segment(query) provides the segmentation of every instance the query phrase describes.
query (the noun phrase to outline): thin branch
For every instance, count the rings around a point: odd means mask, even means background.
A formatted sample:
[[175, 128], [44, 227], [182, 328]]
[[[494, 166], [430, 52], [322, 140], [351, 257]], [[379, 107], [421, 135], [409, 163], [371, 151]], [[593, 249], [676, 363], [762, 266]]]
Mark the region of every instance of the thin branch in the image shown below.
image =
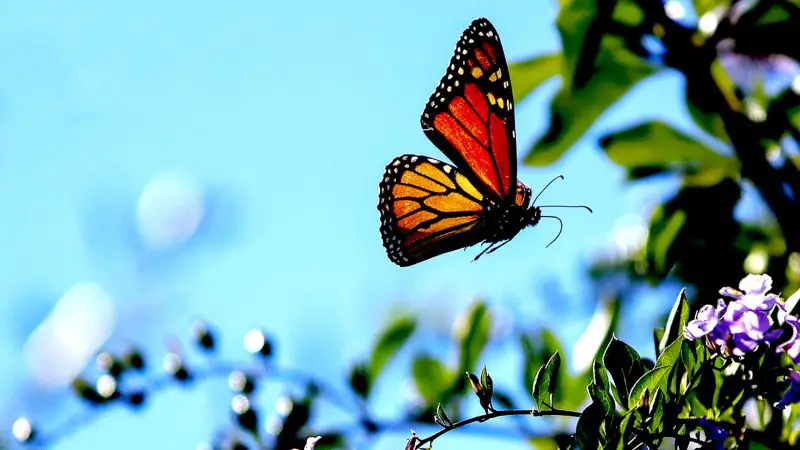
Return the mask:
[[451, 431], [476, 422], [484, 422], [495, 418], [507, 416], [516, 416], [529, 415], [537, 417], [544, 416], [555, 416], [580, 417], [581, 413], [573, 411], [556, 409], [550, 410], [518, 409], [511, 410], [493, 411], [488, 413], [460, 421], [429, 436], [418, 441], [415, 448], [419, 448], [426, 443], [430, 443], [439, 437]]

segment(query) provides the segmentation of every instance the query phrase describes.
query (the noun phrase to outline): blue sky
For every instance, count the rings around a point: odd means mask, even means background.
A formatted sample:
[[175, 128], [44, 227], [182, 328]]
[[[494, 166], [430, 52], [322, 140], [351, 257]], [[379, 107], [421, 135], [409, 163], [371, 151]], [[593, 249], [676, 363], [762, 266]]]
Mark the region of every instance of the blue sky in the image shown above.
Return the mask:
[[[596, 213], [563, 210], [564, 232], [554, 246], [544, 249], [558, 229], [553, 221], [523, 232], [508, 246], [475, 264], [470, 262], [477, 249], [452, 253], [410, 268], [396, 268], [385, 256], [378, 231], [377, 186], [386, 163], [402, 152], [444, 158], [419, 129], [422, 107], [443, 74], [458, 36], [474, 17], [487, 16], [499, 30], [509, 61], [557, 50], [556, 1], [409, 1], [380, 6], [378, 2], [143, 1], [124, 3], [78, 0], [70, 2], [0, 2], [0, 148], [0, 202], [6, 211], [0, 229], [3, 251], [0, 255], [0, 336], [2, 419], [9, 423], [19, 413], [45, 418], [44, 429], [72, 407], [63, 392], [42, 392], [27, 379], [22, 345], [64, 292], [78, 282], [99, 282], [113, 299], [118, 323], [108, 345], [140, 343], [158, 360], [166, 336], [185, 337], [191, 320], [208, 317], [222, 333], [222, 350], [242, 358], [241, 337], [251, 326], [263, 326], [279, 338], [280, 361], [339, 381], [355, 359], [366, 355], [375, 332], [395, 310], [408, 309], [422, 312], [424, 326], [447, 331], [455, 314], [479, 296], [526, 327], [558, 323], [560, 334], [572, 340], [589, 319], [582, 268], [607, 241], [617, 219], [652, 204], [670, 182], [629, 190], [622, 186], [622, 171], [611, 165], [596, 147], [599, 131], [649, 117], [665, 120], [684, 130], [694, 130], [683, 108], [680, 77], [666, 73], [641, 84], [608, 114], [560, 163], [545, 169], [522, 168], [519, 177], [537, 191], [557, 173], [567, 177], [547, 190], [546, 203], [587, 203]], [[141, 415], [119, 408], [59, 444], [57, 449], [193, 448], [227, 419], [225, 383], [187, 393], [172, 390], [157, 397]], [[186, 245], [169, 253], [146, 251], [134, 232], [136, 198], [153, 176], [175, 171], [195, 177], [208, 194], [208, 216], [199, 233]], [[523, 150], [546, 126], [547, 101], [558, 85], [552, 80], [527, 103], [518, 106], [517, 135]], [[546, 298], [541, 286], [555, 279], [570, 298]], [[456, 437], [437, 442], [437, 449], [464, 448], [465, 439]], [[403, 436], [383, 438], [379, 448], [400, 448]]]

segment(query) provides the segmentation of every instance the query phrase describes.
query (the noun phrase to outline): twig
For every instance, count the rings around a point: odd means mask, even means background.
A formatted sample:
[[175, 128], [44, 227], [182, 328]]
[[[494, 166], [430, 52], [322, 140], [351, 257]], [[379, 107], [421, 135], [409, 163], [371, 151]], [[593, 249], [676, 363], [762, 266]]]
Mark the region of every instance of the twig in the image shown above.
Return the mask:
[[580, 417], [581, 413], [573, 411], [556, 409], [548, 410], [518, 409], [510, 410], [494, 411], [457, 422], [448, 427], [441, 430], [428, 437], [418, 441], [415, 448], [419, 448], [423, 445], [432, 442], [439, 437], [451, 431], [476, 422], [484, 422], [495, 418], [507, 416], [515, 416], [530, 415], [538, 417], [543, 416], [555, 416]]

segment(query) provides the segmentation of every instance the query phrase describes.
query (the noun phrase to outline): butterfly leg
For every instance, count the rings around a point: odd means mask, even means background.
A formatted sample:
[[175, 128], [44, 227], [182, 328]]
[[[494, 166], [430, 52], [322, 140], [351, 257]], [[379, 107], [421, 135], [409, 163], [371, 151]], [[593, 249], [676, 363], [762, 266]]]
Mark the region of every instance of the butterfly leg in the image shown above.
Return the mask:
[[494, 244], [488, 246], [479, 253], [473, 260], [473, 262], [477, 261], [479, 258], [490, 250]]
[[488, 253], [492, 253], [508, 243], [512, 239], [508, 239], [497, 245], [493, 247], [494, 248], [489, 249]]
[[493, 253], [495, 251], [510, 241], [510, 239], [508, 239], [498, 244], [496, 241], [481, 251], [473, 260], [473, 262], [478, 260], [479, 258], [485, 254]]

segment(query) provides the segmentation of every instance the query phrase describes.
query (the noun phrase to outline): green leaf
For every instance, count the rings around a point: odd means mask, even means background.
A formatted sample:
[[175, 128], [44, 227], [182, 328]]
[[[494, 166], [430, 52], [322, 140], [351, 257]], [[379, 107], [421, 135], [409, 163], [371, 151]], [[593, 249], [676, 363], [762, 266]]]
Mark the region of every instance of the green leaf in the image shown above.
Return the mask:
[[659, 343], [658, 349], [659, 353], [663, 352], [668, 346], [683, 335], [683, 331], [690, 319], [690, 308], [685, 295], [685, 287], [679, 293], [678, 297], [674, 303], [667, 321], [665, 329], [666, 331]]
[[686, 213], [680, 209], [676, 211], [668, 217], [664, 217], [663, 208], [660, 208], [655, 211], [653, 219], [651, 221], [646, 247], [647, 257], [653, 263], [652, 271], [655, 276], [664, 276], [672, 267], [674, 263], [674, 257], [670, 255], [669, 251], [673, 243], [683, 228], [686, 221]]
[[[525, 357], [524, 377], [523, 382], [526, 389], [530, 388], [540, 367], [544, 365], [554, 353], [564, 354], [564, 350], [558, 339], [553, 332], [545, 328], [535, 337], [528, 335], [521, 335], [521, 341]], [[556, 395], [556, 402], [560, 399], [561, 389]], [[562, 373], [562, 376], [566, 377], [567, 373]]]
[[609, 382], [608, 375], [606, 369], [600, 361], [595, 360], [592, 369], [593, 373], [592, 382], [605, 391], [609, 386]]
[[436, 358], [423, 354], [414, 358], [412, 365], [412, 376], [417, 390], [427, 405], [432, 405], [440, 401], [444, 401], [448, 393], [453, 387], [456, 380], [454, 374], [441, 362]]
[[520, 103], [543, 83], [561, 72], [563, 63], [563, 56], [559, 53], [553, 53], [553, 54], [537, 56], [526, 60], [509, 64], [509, 77], [512, 81], [513, 95], [516, 103]]
[[[709, 98], [705, 84], [693, 77], [686, 77], [686, 100], [689, 113], [692, 118], [699, 127], [707, 133], [725, 143], [729, 143], [729, 138], [722, 120]], [[740, 111], [740, 103], [736, 97], [733, 84], [718, 61], [713, 61], [711, 68], [712, 76], [723, 93], [731, 108], [735, 111]]]
[[[671, 370], [677, 364], [681, 364], [681, 352], [684, 338], [680, 336], [680, 338], [672, 342], [660, 355], [656, 363], [656, 367], [667, 367]], [[659, 387], [665, 394], [670, 394], [669, 388], [668, 384], [670, 380], [670, 376], [666, 376], [661, 379]]]
[[416, 318], [401, 315], [388, 324], [380, 335], [373, 349], [371, 358], [369, 362], [368, 371], [369, 377], [373, 380], [377, 379], [384, 367], [399, 351], [412, 335], [416, 327]]
[[617, 434], [617, 450], [626, 450], [628, 447], [628, 443], [630, 439], [634, 426], [636, 415], [634, 411], [630, 411], [624, 415], [621, 422], [620, 422]]
[[656, 356], [658, 357], [661, 351], [659, 347], [660, 347], [660, 342], [663, 338], [665, 334], [665, 328], [659, 327], [654, 329], [653, 334], [654, 344]]
[[[596, 0], [572, 0], [564, 3], [557, 19], [557, 24], [562, 42], [564, 61], [562, 72], [562, 87], [550, 103], [550, 123], [545, 133], [539, 137], [524, 159], [526, 164], [534, 166], [546, 166], [556, 161], [579, 140], [601, 115], [628, 92], [637, 83], [656, 72], [653, 67], [628, 50], [618, 37], [609, 35], [593, 37], [592, 42], [599, 42], [596, 57], [583, 56], [584, 62], [580, 63], [589, 30], [596, 18], [598, 6]], [[586, 82], [572, 85], [579, 63], [582, 68], [581, 73], [586, 73], [591, 67], [591, 78], [585, 79], [583, 75], [579, 81]], [[594, 53], [595, 45], [587, 51]]]
[[533, 385], [532, 393], [537, 409], [541, 410], [546, 407], [551, 409], [554, 407], [553, 402], [553, 395], [556, 391], [558, 374], [561, 362], [560, 355], [556, 351], [551, 357], [545, 365], [541, 367], [536, 376]]
[[693, 0], [693, 6], [698, 18], [702, 16], [720, 6], [725, 7], [729, 6], [729, 0]]
[[643, 403], [648, 404], [651, 395], [657, 390], [660, 383], [671, 367], [665, 366], [658, 366], [646, 373], [640, 378], [636, 382], [631, 390], [628, 407], [632, 409]]
[[615, 401], [612, 395], [607, 372], [605, 368], [599, 360], [594, 360], [592, 368], [592, 380], [587, 387], [587, 391], [591, 399], [595, 402], [601, 404], [604, 408], [607, 415], [615, 412]]
[[689, 136], [660, 121], [648, 121], [626, 129], [609, 134], [600, 139], [600, 144], [610, 159], [616, 164], [626, 168], [670, 166], [676, 166], [680, 164], [690, 164], [700, 167], [726, 165], [730, 159], [718, 153]]
[[648, 429], [652, 433], [659, 433], [663, 431], [664, 427], [664, 413], [666, 402], [666, 397], [664, 392], [660, 390], [657, 390], [654, 396], [650, 407]]
[[493, 395], [494, 390], [493, 385], [493, 381], [487, 370], [486, 366], [484, 364], [481, 374], [480, 382], [482, 390], [488, 393], [487, 395], [490, 397]]
[[800, 289], [797, 289], [791, 296], [787, 298], [784, 305], [786, 310], [789, 314], [797, 314], [796, 308], [798, 303], [800, 302]]
[[635, 349], [614, 337], [613, 337], [606, 348], [603, 358], [603, 363], [610, 374], [613, 381], [617, 389], [620, 401], [622, 405], [628, 405], [628, 394], [633, 385], [645, 372], [639, 355]]
[[578, 444], [581, 449], [593, 449], [600, 448], [600, 430], [606, 418], [603, 405], [594, 402], [583, 410], [576, 426], [576, 439]]
[[681, 355], [680, 353], [681, 362], [690, 374], [694, 374], [699, 364], [703, 362], [701, 346], [702, 346], [702, 342], [697, 340], [693, 341], [683, 340], [681, 344]]
[[456, 338], [459, 344], [459, 372], [464, 372], [473, 370], [481, 354], [489, 340], [492, 324], [492, 315], [484, 303], [479, 301], [472, 304], [459, 321], [459, 325], [456, 329]]
[[448, 428], [452, 427], [452, 422], [446, 414], [442, 408], [441, 404], [438, 404], [434, 418], [435, 422], [444, 428]]
[[362, 363], [358, 363], [352, 367], [349, 378], [349, 383], [352, 390], [361, 398], [367, 398], [371, 391], [373, 381], [369, 376], [366, 366]]

